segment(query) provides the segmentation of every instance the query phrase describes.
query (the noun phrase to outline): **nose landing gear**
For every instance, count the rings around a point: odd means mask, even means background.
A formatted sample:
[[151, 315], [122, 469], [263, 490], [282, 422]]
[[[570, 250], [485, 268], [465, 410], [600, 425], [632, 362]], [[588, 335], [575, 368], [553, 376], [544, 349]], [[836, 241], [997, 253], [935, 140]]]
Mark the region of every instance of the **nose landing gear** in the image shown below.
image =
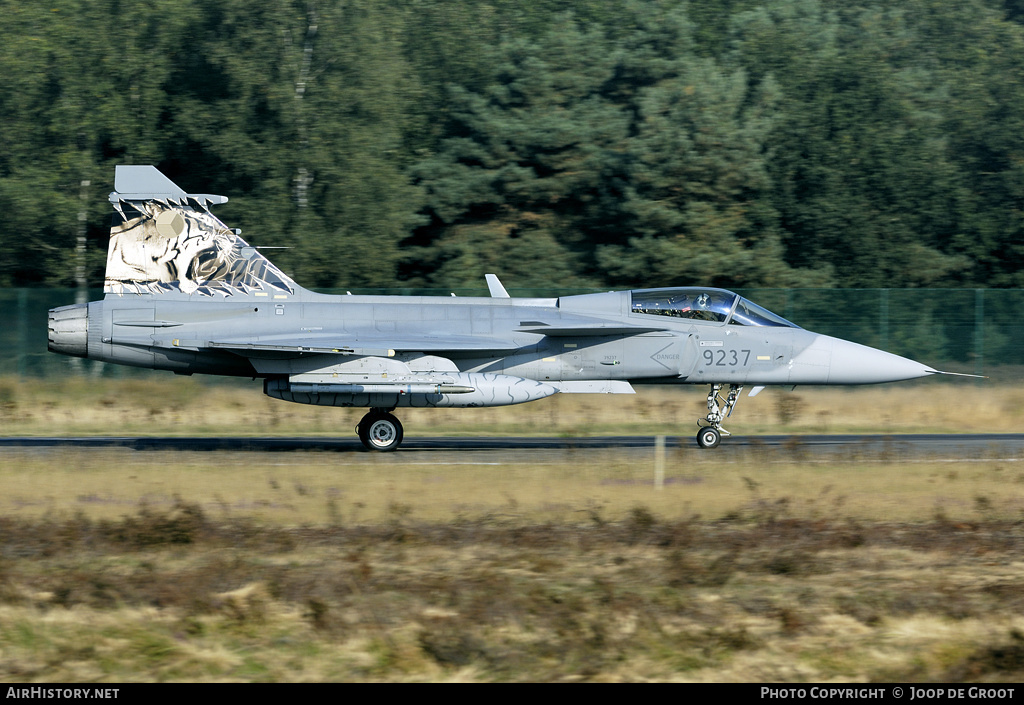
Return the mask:
[[[703, 448], [716, 448], [720, 443], [723, 435], [727, 436], [731, 434], [721, 426], [722, 419], [730, 416], [734, 407], [743, 388], [742, 385], [729, 385], [729, 392], [723, 397], [720, 392], [723, 385], [719, 384], [713, 384], [707, 399], [708, 413], [706, 417], [698, 420], [699, 432], [696, 438], [698, 445]], [[724, 402], [724, 409], [719, 405]]]

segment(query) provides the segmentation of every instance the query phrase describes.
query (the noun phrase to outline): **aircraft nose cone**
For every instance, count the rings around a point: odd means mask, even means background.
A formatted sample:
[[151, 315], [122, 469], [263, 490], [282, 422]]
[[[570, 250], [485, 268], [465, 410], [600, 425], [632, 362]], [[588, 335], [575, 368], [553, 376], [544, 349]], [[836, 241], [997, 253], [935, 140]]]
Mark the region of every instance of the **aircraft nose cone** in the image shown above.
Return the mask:
[[935, 374], [936, 370], [909, 359], [873, 348], [855, 343], [835, 338], [829, 338], [831, 345], [831, 355], [828, 384], [865, 384], [889, 382], [912, 379]]

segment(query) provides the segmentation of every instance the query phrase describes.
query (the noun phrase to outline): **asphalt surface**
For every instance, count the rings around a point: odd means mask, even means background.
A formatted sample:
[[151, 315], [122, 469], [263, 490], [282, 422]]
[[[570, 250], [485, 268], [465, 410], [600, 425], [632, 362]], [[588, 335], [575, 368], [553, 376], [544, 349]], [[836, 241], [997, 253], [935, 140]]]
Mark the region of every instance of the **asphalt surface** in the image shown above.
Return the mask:
[[[726, 437], [717, 449], [698, 450], [694, 436], [670, 436], [666, 438], [666, 448], [686, 448], [705, 453], [726, 455], [754, 451], [812, 457], [836, 456], [861, 458], [884, 457], [959, 459], [1024, 459], [1024, 434], [895, 434], [891, 435], [783, 435]], [[313, 451], [347, 453], [357, 452], [369, 454], [355, 437], [328, 438], [324, 437], [140, 437], [96, 436], [90, 437], [16, 437], [0, 438], [0, 449], [29, 448], [63, 448], [88, 449], [119, 448], [140, 451], [218, 451], [273, 452]], [[604, 437], [444, 437], [423, 438], [407, 437], [394, 455], [422, 452], [453, 456], [468, 451], [490, 451], [498, 461], [508, 451], [517, 451], [517, 455], [533, 451], [654, 450], [655, 437], [608, 436]]]

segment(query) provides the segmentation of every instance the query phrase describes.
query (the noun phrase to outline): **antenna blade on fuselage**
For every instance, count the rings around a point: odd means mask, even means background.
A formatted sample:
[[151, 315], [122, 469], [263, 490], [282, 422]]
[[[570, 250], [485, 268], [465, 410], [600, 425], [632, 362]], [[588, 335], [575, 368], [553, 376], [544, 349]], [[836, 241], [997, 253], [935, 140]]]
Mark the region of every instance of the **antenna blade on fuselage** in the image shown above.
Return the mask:
[[488, 273], [484, 275], [489, 289], [490, 296], [494, 298], [511, 298], [504, 287], [501, 283], [496, 275]]

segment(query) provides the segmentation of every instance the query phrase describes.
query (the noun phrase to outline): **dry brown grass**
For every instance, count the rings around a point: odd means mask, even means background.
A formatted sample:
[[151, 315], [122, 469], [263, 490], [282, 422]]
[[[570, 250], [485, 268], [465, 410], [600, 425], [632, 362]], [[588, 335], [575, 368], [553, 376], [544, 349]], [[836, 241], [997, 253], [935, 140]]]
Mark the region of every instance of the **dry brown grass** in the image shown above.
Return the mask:
[[469, 453], [450, 466], [419, 452], [381, 456], [362, 453], [179, 453], [112, 451], [8, 451], [0, 458], [0, 679], [7, 681], [396, 681], [673, 680], [696, 681], [1018, 681], [1024, 674], [1024, 472], [1013, 460], [901, 463], [885, 458], [811, 464], [789, 457], [787, 449], [756, 449], [727, 461], [693, 450], [670, 454], [663, 490], [653, 487], [653, 459], [645, 453], [564, 451], [535, 464]]
[[747, 452], [711, 453], [687, 446], [667, 453], [662, 489], [655, 488], [654, 451], [631, 450], [449, 453], [416, 452], [382, 455], [359, 452], [199, 452], [51, 449], [7, 449], [0, 456], [0, 512], [3, 516], [29, 518], [83, 513], [93, 519], [114, 519], [143, 507], [168, 508], [178, 499], [200, 506], [207, 514], [228, 519], [240, 516], [287, 526], [307, 524], [386, 522], [398, 511], [418, 520], [436, 522], [463, 516], [525, 517], [532, 521], [574, 522], [594, 514], [616, 522], [638, 504], [659, 515], [717, 520], [757, 520], [775, 518], [927, 521], [940, 517], [951, 521], [1008, 520], [1024, 516], [1024, 467], [1011, 459], [965, 461], [905, 460], [897, 454], [851, 455], [847, 459], [807, 460], [797, 447], [754, 447]]
[[1016, 523], [992, 522], [961, 526], [946, 522], [909, 524], [790, 520], [740, 524], [662, 519], [640, 505], [618, 522], [591, 520], [569, 524], [480, 518], [432, 525], [399, 517], [379, 525], [285, 528], [211, 519], [185, 502], [167, 510], [142, 512], [109, 523], [79, 517], [35, 522], [5, 521], [1, 537], [5, 559], [0, 577], [0, 678], [11, 681], [240, 680], [254, 681], [422, 680], [959, 681], [1015, 681], [1024, 673], [1022, 535]]

